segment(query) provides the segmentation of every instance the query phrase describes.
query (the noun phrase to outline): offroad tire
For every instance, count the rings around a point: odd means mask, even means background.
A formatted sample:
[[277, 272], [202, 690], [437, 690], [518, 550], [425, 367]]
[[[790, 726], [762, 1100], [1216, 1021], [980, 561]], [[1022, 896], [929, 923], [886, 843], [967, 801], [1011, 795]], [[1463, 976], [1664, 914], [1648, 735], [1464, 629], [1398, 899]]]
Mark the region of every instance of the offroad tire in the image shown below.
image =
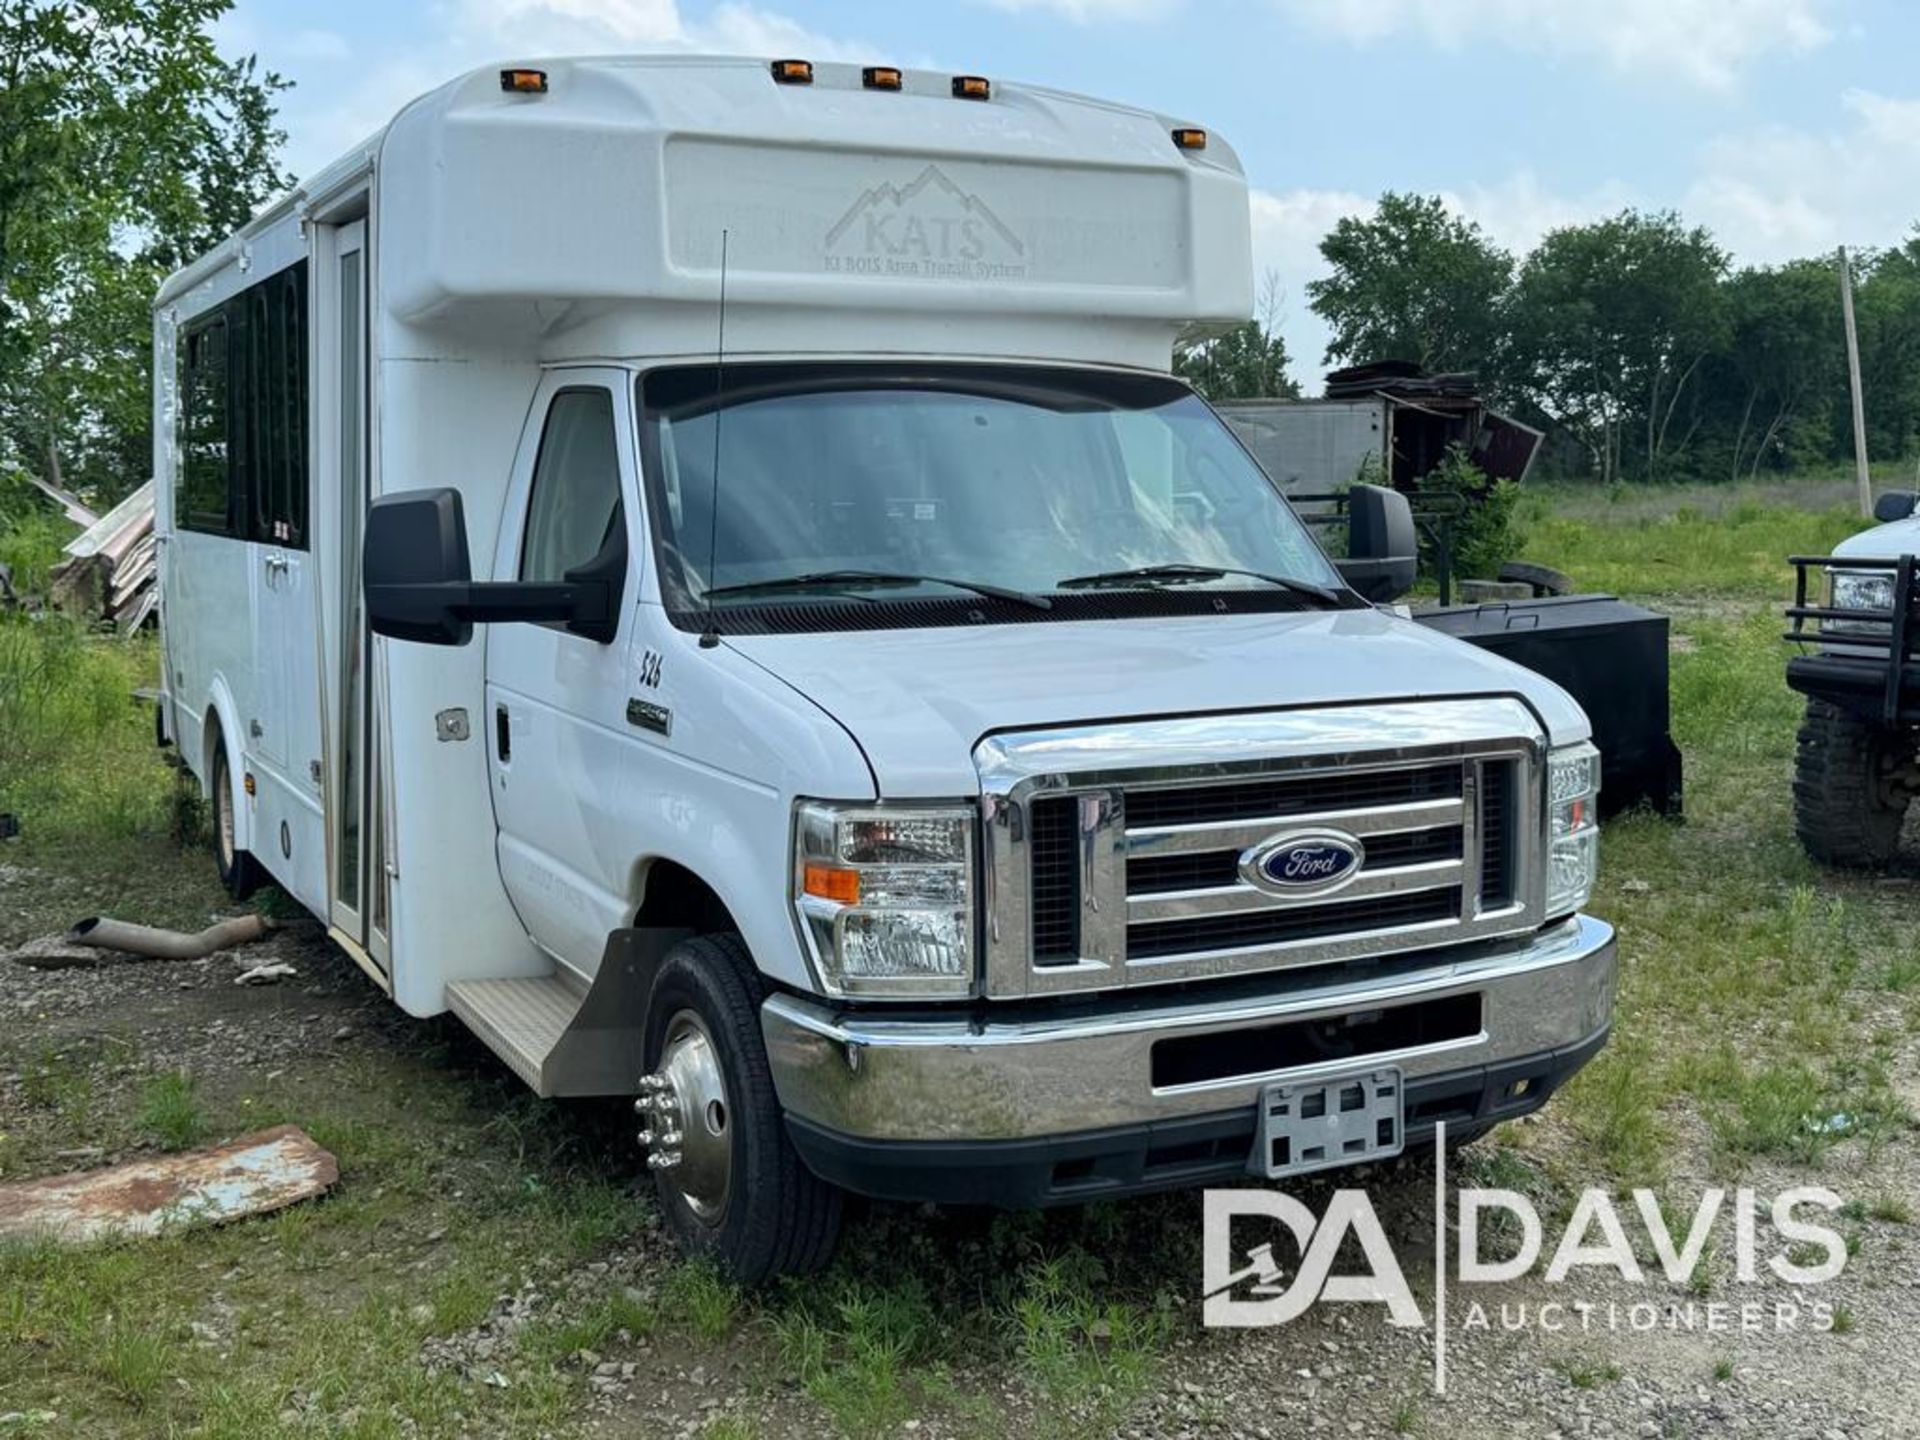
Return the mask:
[[1903, 774], [1914, 758], [1915, 742], [1911, 733], [1874, 724], [1824, 701], [1810, 697], [1797, 741], [1793, 790], [1796, 835], [1811, 858], [1831, 866], [1880, 869], [1893, 862], [1911, 795]]
[[237, 846], [236, 806], [235, 789], [224, 742], [216, 737], [209, 789], [213, 846], [221, 884], [236, 901], [245, 901], [265, 879], [264, 873], [252, 853]]
[[667, 1073], [676, 1077], [672, 1117], [642, 1114], [649, 1128], [676, 1123], [682, 1134], [680, 1164], [653, 1171], [663, 1219], [684, 1252], [709, 1259], [734, 1282], [753, 1288], [782, 1275], [817, 1271], [831, 1259], [841, 1223], [842, 1193], [810, 1172], [787, 1135], [762, 1040], [759, 1007], [766, 990], [742, 940], [731, 934], [689, 938], [668, 952], [652, 986], [645, 1039], [645, 1063], [648, 1080]]

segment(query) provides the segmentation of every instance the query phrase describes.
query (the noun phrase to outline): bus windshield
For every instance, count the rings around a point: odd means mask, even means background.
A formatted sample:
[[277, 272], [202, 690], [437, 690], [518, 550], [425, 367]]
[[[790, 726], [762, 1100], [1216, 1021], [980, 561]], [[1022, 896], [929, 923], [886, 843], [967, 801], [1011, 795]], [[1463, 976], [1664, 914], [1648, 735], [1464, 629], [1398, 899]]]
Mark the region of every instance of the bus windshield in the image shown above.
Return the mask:
[[1204, 402], [1171, 377], [1010, 366], [811, 363], [679, 367], [651, 372], [640, 381], [644, 456], [669, 608], [763, 603], [770, 598], [923, 599], [964, 589], [1048, 597], [1080, 590], [1282, 589], [1303, 604], [1345, 604], [1339, 576], [1271, 482]]

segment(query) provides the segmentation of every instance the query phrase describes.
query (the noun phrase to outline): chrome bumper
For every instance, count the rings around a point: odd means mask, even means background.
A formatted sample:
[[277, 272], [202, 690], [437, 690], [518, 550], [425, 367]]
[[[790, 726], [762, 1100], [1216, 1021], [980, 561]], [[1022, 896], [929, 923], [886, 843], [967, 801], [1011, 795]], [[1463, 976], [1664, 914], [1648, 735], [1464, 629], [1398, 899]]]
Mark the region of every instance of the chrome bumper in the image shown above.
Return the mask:
[[1156, 1088], [1152, 1080], [1152, 1047], [1166, 1039], [1214, 1034], [1283, 1021], [1324, 1019], [1473, 992], [1482, 996], [1480, 1033], [1433, 1044], [1367, 1054], [1365, 1063], [1398, 1066], [1409, 1079], [1497, 1063], [1577, 1044], [1610, 1024], [1618, 965], [1613, 930], [1584, 914], [1520, 943], [1509, 941], [1446, 955], [1390, 975], [1343, 976], [1341, 966], [1281, 973], [1260, 993], [1228, 1001], [1205, 999], [1062, 1018], [1010, 1020], [899, 1018], [872, 1011], [846, 1011], [790, 995], [775, 995], [762, 1006], [762, 1025], [777, 1093], [786, 1112], [841, 1135], [880, 1140], [994, 1140], [1039, 1137], [1178, 1118], [1254, 1104], [1262, 1085], [1344, 1067], [1315, 1065]]

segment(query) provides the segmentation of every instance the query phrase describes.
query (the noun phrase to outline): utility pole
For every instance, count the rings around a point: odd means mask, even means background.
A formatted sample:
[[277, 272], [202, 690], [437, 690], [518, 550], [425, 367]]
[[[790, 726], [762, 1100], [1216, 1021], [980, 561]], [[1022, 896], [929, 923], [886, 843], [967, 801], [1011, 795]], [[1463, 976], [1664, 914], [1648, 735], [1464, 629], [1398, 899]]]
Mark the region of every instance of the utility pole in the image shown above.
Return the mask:
[[1838, 253], [1843, 313], [1849, 370], [1858, 496], [1861, 516], [1871, 518], [1873, 511], [1862, 386], [1850, 266], [1846, 247], [1840, 246]]

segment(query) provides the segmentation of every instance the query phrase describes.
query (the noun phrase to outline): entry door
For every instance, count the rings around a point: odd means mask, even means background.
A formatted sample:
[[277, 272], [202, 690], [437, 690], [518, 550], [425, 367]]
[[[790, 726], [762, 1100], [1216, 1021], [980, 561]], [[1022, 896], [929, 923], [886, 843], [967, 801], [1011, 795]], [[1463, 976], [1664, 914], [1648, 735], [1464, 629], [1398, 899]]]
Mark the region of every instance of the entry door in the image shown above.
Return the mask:
[[[305, 484], [305, 467], [294, 463], [293, 449], [304, 446], [304, 416], [297, 416], [290, 401], [301, 392], [297, 377], [306, 342], [300, 292], [305, 272], [297, 269], [250, 288], [243, 299], [246, 314], [239, 332], [248, 350], [244, 362], [254, 381], [255, 402], [249, 424], [253, 487], [251, 514], [257, 529], [249, 550], [253, 558], [252, 579], [255, 692], [246, 751], [300, 791], [308, 789], [307, 763], [317, 755], [300, 705], [311, 702], [315, 636], [310, 557], [307, 551], [305, 495], [295, 495], [294, 486]], [[282, 866], [278, 839], [255, 842], [276, 870]]]
[[384, 793], [373, 669], [373, 641], [366, 623], [361, 572], [362, 541], [369, 500], [369, 456], [367, 255], [364, 221], [337, 228], [333, 253], [327, 260], [327, 283], [338, 302], [318, 307], [332, 329], [321, 352], [329, 367], [329, 403], [322, 417], [332, 457], [331, 483], [319, 492], [338, 499], [340, 511], [330, 627], [337, 639], [331, 650], [329, 750], [330, 886], [332, 924], [385, 968], [387, 953]]
[[595, 562], [615, 571], [620, 621], [617, 637], [605, 642], [573, 633], [560, 624], [509, 623], [487, 626], [487, 735], [502, 879], [527, 931], [542, 948], [583, 975], [594, 973], [609, 931], [631, 921], [624, 907], [631, 850], [618, 842], [632, 828], [626, 789], [635, 758], [627, 712], [632, 611], [639, 556], [630, 379], [621, 372], [583, 369], [554, 373], [542, 383], [522, 441], [493, 570], [497, 579], [558, 582], [570, 571]]

